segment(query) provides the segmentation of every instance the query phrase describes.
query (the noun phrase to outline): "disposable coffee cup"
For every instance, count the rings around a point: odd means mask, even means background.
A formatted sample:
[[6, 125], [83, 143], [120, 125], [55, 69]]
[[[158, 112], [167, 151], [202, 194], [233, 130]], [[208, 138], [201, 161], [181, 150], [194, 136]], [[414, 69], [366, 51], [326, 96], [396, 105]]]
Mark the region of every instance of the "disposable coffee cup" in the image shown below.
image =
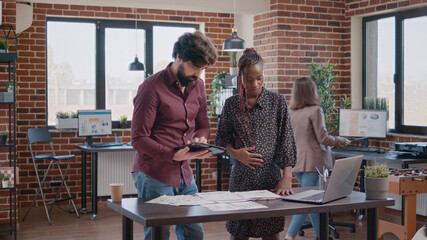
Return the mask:
[[123, 193], [124, 184], [118, 183], [114, 183], [110, 184], [110, 189], [112, 202], [121, 202]]
[[319, 190], [327, 191], [326, 190], [327, 186], [329, 182], [330, 177], [329, 176], [325, 177], [327, 176], [319, 176]]

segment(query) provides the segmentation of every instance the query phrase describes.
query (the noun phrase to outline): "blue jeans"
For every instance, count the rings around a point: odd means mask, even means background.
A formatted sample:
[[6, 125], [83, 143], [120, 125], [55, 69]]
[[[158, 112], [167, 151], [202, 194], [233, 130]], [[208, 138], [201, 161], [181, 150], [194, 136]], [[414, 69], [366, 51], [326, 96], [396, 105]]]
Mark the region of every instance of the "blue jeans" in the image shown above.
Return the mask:
[[[318, 186], [319, 184], [319, 178], [317, 173], [313, 172], [296, 172], [298, 173], [294, 173], [294, 174], [298, 180], [301, 186], [301, 187]], [[297, 234], [304, 222], [306, 218], [307, 214], [303, 214], [299, 215], [294, 215], [292, 219], [292, 221], [288, 229], [287, 234], [288, 235], [294, 238]], [[319, 236], [319, 225], [320, 215], [318, 214], [308, 214], [310, 218], [316, 238], [317, 237]]]
[[[158, 197], [164, 195], [172, 196], [175, 195], [191, 195], [197, 193], [198, 191], [194, 178], [192, 180], [190, 184], [186, 186], [182, 176], [180, 182], [180, 187], [176, 188], [155, 179], [147, 175], [142, 172], [133, 172], [132, 174], [134, 181], [136, 187], [138, 192], [138, 198], [151, 198]], [[202, 240], [204, 235], [203, 228], [201, 223], [192, 224], [174, 225], [174, 229], [178, 240], [184, 240], [188, 239], [195, 240]], [[170, 234], [169, 230], [170, 226], [162, 226], [163, 238], [165, 240], [169, 239]], [[144, 227], [145, 240], [150, 240], [152, 227]]]

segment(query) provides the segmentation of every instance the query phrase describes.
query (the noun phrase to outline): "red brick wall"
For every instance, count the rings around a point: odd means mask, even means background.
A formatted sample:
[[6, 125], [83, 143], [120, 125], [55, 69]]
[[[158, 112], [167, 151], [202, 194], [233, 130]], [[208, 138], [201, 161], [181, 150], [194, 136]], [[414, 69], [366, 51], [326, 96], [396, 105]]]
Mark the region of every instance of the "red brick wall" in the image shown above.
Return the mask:
[[[19, 58], [17, 62], [17, 83], [20, 87], [17, 92], [17, 129], [18, 143], [17, 147], [18, 153], [17, 157], [20, 170], [20, 183], [18, 187], [19, 206], [29, 206], [36, 192], [37, 184], [26, 137], [27, 128], [46, 127], [46, 40], [46, 16], [89, 17], [106, 19], [111, 18], [132, 20], [136, 18], [132, 8], [124, 7], [113, 7], [83, 6], [59, 4], [34, 4], [34, 20], [32, 26], [20, 35], [18, 45]], [[223, 13], [146, 9], [138, 8], [137, 13], [140, 20], [175, 21], [198, 23], [204, 23], [206, 35], [212, 39], [218, 49], [222, 49], [222, 42], [230, 36], [233, 22], [233, 14]], [[81, 159], [80, 152], [75, 149], [75, 145], [83, 143], [83, 138], [77, 137], [76, 131], [52, 131], [55, 148], [58, 154], [73, 154], [77, 156], [73, 161], [69, 171], [68, 184], [73, 196], [77, 196], [76, 203], [81, 203], [81, 171], [80, 167]], [[203, 190], [211, 190], [216, 189], [216, 183], [212, 178], [212, 169], [216, 169], [216, 158], [204, 159], [202, 164], [203, 172]], [[229, 66], [229, 59], [227, 53], [220, 52], [219, 62], [214, 67], [206, 70], [207, 93], [210, 93], [210, 83], [217, 72], [227, 70]], [[52, 175], [47, 176], [45, 193], [48, 201], [54, 199], [54, 194], [48, 184], [50, 180], [59, 178], [55, 170]], [[130, 141], [129, 130], [113, 130], [124, 137], [124, 141]], [[14, 12], [7, 12], [6, 19], [13, 18], [8, 16], [15, 16], [15, 7], [10, 7]], [[90, 178], [91, 170], [89, 166], [88, 173], [88, 191], [90, 191]], [[216, 129], [216, 119], [211, 119], [212, 127]], [[36, 203], [37, 207], [42, 205], [40, 196]], [[41, 167], [40, 175], [46, 170], [47, 165]], [[0, 117], [4, 116], [5, 112], [0, 110]], [[4, 203], [4, 199], [0, 198], [0, 204]], [[101, 141], [114, 141], [110, 138]], [[50, 147], [47, 145], [38, 150]], [[66, 196], [64, 190], [61, 197]], [[2, 81], [7, 78], [1, 78]]]
[[[298, 76], [309, 75], [306, 66], [312, 62], [324, 62], [329, 59], [333, 63], [337, 64], [337, 72], [340, 76], [335, 85], [338, 100], [343, 93], [350, 94], [350, 16], [414, 5], [427, 2], [427, 0], [395, 1], [376, 0], [354, 1], [332, 0], [270, 0], [270, 11], [255, 16], [254, 29], [254, 46], [265, 59], [266, 87], [284, 94], [289, 99], [292, 83]], [[18, 187], [19, 206], [29, 206], [37, 188], [37, 185], [26, 139], [26, 130], [31, 127], [44, 127], [46, 123], [46, 62], [45, 51], [46, 15], [123, 19], [136, 19], [132, 9], [125, 7], [108, 7], [53, 4], [34, 4], [34, 21], [32, 26], [20, 35], [18, 44], [19, 58], [17, 68], [17, 80], [20, 87], [17, 94], [18, 154], [18, 164], [20, 168], [20, 183]], [[139, 19], [163, 21], [181, 21], [197, 23], [205, 23], [205, 32], [220, 49], [223, 41], [230, 36], [234, 15], [223, 13], [146, 9], [139, 8], [138, 11]], [[53, 131], [54, 143], [59, 154], [73, 153], [77, 155], [72, 164], [68, 182], [73, 196], [77, 196], [76, 204], [81, 202], [80, 185], [81, 172], [80, 167], [81, 160], [80, 152], [75, 150], [74, 146], [83, 142], [83, 138], [79, 138], [74, 131]], [[216, 157], [202, 161], [203, 176], [202, 181], [203, 191], [216, 190], [216, 181], [212, 179], [212, 172], [216, 171]], [[228, 69], [228, 55], [220, 51], [220, 58], [215, 67], [205, 71], [208, 90], [215, 73]], [[15, 6], [8, 1], [3, 1], [3, 23], [15, 23]], [[373, 145], [388, 149], [388, 141], [425, 141], [425, 139], [389, 136], [387, 140], [370, 141]], [[5, 111], [3, 106], [0, 111], [0, 128], [4, 128]], [[229, 171], [224, 171], [223, 188], [227, 190]], [[125, 136], [124, 141], [129, 141], [129, 130], [114, 131], [121, 135]], [[213, 139], [216, 131], [216, 119], [211, 120]], [[0, 68], [0, 86], [5, 80], [4, 70]], [[4, 208], [6, 199], [0, 196], [0, 208]], [[90, 167], [88, 173], [88, 190], [90, 190]], [[53, 194], [47, 190], [48, 199], [53, 199]], [[41, 206], [41, 200], [37, 200], [37, 205]], [[0, 218], [6, 216], [0, 211]], [[104, 139], [105, 142], [113, 139]]]
[[307, 65], [313, 62], [325, 62], [329, 59], [332, 64], [337, 64], [336, 71], [340, 76], [335, 83], [337, 100], [344, 93], [350, 96], [350, 59], [349, 18], [345, 16], [345, 2], [340, 0], [323, 0], [319, 1], [311, 0], [303, 1], [271, 0], [270, 11], [256, 16], [254, 26], [254, 44], [257, 50], [263, 56], [266, 63], [265, 71], [266, 79], [266, 87], [276, 90], [284, 95], [289, 100], [293, 81], [300, 76], [309, 76], [309, 71], [305, 69]]

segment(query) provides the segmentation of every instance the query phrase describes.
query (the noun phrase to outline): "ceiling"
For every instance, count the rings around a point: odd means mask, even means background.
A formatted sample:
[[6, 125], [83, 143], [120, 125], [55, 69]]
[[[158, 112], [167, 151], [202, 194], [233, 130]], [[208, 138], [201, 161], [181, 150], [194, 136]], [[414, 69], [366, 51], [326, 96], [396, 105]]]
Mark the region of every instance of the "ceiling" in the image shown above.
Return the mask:
[[[30, 0], [25, 2], [42, 3], [72, 4], [81, 5], [112, 6], [129, 7], [164, 9], [193, 11], [216, 12], [220, 12], [233, 13], [234, 0], [228, 0], [176, 0], [123, 0], [119, 1], [115, 0]], [[247, 14], [252, 15], [268, 11], [270, 4], [270, 0], [235, 0], [236, 8], [236, 14]]]

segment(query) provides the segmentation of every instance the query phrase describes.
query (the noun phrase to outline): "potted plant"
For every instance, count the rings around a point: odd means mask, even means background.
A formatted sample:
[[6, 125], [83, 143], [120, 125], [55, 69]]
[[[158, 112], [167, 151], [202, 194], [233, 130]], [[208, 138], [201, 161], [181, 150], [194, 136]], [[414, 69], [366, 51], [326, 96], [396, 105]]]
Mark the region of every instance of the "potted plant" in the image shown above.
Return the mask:
[[364, 181], [365, 185], [366, 199], [371, 200], [387, 199], [388, 187], [389, 189], [389, 183], [388, 178], [389, 174], [386, 163], [379, 164], [375, 161], [374, 165], [364, 167], [364, 171], [365, 177]]
[[120, 128], [127, 128], [127, 116], [125, 115], [121, 115], [119, 118]]
[[1, 37], [0, 40], [0, 53], [7, 53], [7, 39], [3, 37]]
[[[321, 99], [321, 106], [323, 110], [325, 118], [325, 123], [327, 130], [332, 133], [336, 133], [339, 128], [339, 113], [335, 103], [334, 95], [334, 91], [335, 87], [331, 84], [340, 76], [334, 72], [335, 66], [328, 61], [325, 63], [314, 63], [314, 62], [307, 66], [307, 69], [311, 71], [310, 75], [311, 79], [315, 82], [319, 95]], [[344, 109], [349, 107], [351, 103], [351, 99], [346, 95], [344, 93], [344, 98], [340, 98], [340, 108]]]
[[7, 140], [8, 132], [6, 131], [0, 131], [0, 145], [5, 145], [7, 144]]
[[4, 188], [8, 188], [9, 187], [9, 183], [10, 177], [6, 174], [0, 174], [0, 178], [2, 183], [2, 187]]
[[224, 72], [219, 72], [215, 75], [213, 80], [211, 84], [211, 88], [212, 92], [209, 96], [210, 100], [210, 105], [208, 106], [209, 110], [209, 116], [213, 116], [214, 114], [218, 115], [221, 114], [222, 108], [222, 106], [220, 100], [220, 92], [223, 88], [223, 86], [225, 83], [225, 78], [227, 74], [227, 72], [223, 71]]
[[237, 52], [235, 51], [228, 51], [228, 52], [230, 59], [230, 75], [237, 75]]
[[13, 102], [13, 95], [14, 85], [12, 81], [6, 81], [5, 83], [5, 87], [7, 91], [8, 92], [0, 92], [0, 101], [3, 102]]
[[60, 111], [56, 113], [56, 128], [59, 129], [77, 129], [78, 126], [77, 113], [71, 112], [71, 113]]

